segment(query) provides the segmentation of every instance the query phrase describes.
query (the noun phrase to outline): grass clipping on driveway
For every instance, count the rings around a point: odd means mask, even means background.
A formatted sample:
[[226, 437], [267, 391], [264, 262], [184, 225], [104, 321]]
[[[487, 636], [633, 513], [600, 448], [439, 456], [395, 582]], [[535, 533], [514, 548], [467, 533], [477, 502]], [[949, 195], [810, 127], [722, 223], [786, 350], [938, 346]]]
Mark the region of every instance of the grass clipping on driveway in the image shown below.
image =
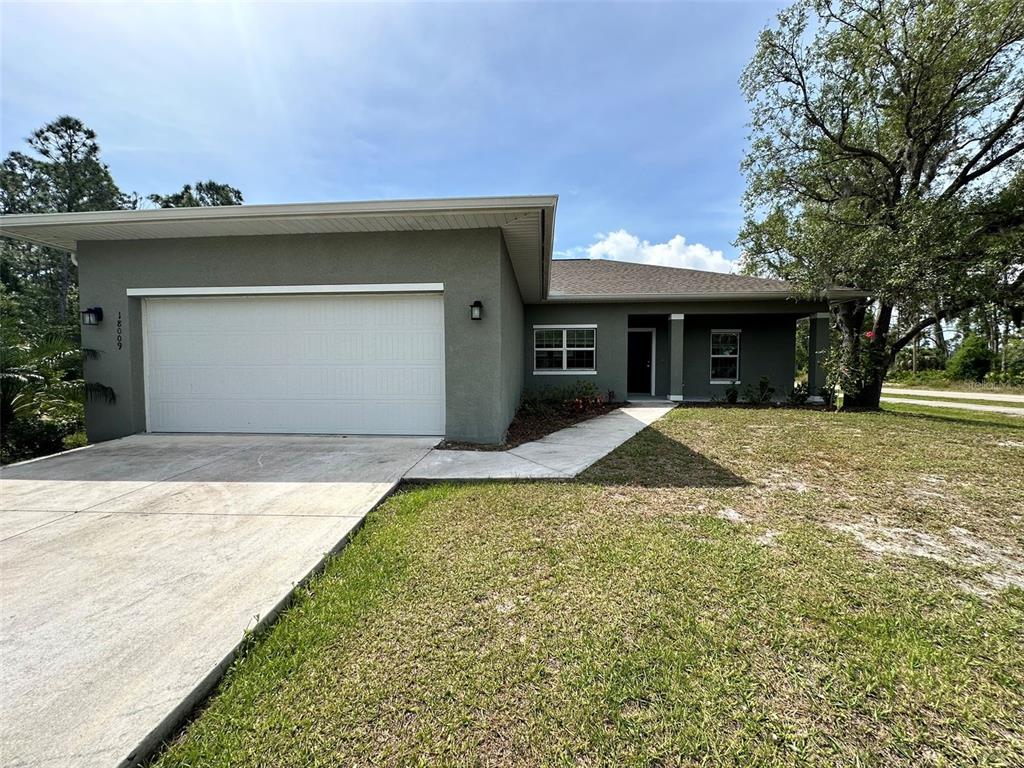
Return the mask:
[[392, 497], [271, 630], [254, 642], [197, 719], [157, 761], [161, 766], [458, 765], [1024, 765], [1024, 476], [1024, 424], [986, 414], [936, 417], [902, 410], [878, 414], [834, 414], [814, 411], [679, 408], [595, 466], [577, 484], [502, 483], [415, 488]]

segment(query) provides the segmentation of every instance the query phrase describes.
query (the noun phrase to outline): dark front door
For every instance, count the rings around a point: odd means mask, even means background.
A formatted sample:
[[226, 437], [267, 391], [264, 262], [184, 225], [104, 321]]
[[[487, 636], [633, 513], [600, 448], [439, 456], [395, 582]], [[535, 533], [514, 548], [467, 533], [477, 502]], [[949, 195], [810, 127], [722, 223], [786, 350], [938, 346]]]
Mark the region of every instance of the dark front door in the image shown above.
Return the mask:
[[645, 331], [629, 331], [628, 336], [627, 387], [628, 393], [647, 394], [653, 394], [652, 387], [653, 332]]

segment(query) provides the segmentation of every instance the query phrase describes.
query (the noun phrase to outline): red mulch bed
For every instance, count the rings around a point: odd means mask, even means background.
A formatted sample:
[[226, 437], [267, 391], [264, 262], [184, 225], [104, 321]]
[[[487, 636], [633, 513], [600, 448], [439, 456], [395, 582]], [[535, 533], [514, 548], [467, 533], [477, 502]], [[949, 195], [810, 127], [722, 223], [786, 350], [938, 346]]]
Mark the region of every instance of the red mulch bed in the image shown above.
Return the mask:
[[510, 426], [504, 444], [482, 444], [445, 440], [436, 447], [442, 450], [465, 450], [494, 451], [507, 450], [538, 439], [570, 426], [610, 412], [622, 406], [622, 403], [605, 403], [600, 405], [592, 406], [583, 412], [562, 411], [541, 415], [534, 413], [525, 414], [521, 412], [517, 414]]

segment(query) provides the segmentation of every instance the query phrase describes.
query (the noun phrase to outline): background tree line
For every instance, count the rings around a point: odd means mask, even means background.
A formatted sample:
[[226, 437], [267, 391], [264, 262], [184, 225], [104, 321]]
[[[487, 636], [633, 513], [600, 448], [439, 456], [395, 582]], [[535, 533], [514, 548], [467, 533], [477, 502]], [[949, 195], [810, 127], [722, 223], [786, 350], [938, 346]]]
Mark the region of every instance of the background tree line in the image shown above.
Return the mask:
[[953, 359], [943, 329], [961, 329], [966, 345], [988, 356], [990, 366], [1006, 364], [1019, 343], [1024, 298], [1024, 5], [1018, 0], [798, 0], [763, 32], [741, 82], [752, 111], [750, 145], [742, 167], [747, 175], [746, 221], [736, 243], [743, 249], [746, 270], [795, 281], [810, 295], [822, 295], [833, 285], [861, 289], [866, 296], [833, 307], [836, 346], [827, 363], [831, 379], [844, 391], [844, 407], [878, 407], [883, 378], [918, 347], [932, 348], [936, 366]]
[[[117, 393], [101, 385], [86, 387], [82, 375], [82, 358], [94, 352], [80, 349], [77, 267], [70, 253], [2, 238], [0, 242], [0, 459], [6, 462], [51, 452], [82, 442], [85, 397], [116, 398]], [[142, 195], [121, 191], [102, 159], [96, 134], [75, 117], [62, 116], [32, 133], [26, 140], [26, 151], [11, 151], [0, 166], [0, 214], [95, 211], [155, 207], [184, 207], [242, 204], [242, 193], [234, 187], [213, 181], [199, 181], [173, 193]]]

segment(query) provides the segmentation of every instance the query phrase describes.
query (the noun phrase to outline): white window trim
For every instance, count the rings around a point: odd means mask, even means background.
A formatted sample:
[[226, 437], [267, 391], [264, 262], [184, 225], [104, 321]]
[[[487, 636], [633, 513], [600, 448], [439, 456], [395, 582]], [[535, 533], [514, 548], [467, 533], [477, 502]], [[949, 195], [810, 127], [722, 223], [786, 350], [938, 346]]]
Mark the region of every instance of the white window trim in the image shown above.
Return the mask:
[[[549, 324], [532, 326], [533, 338], [533, 375], [597, 375], [596, 362], [596, 324], [574, 324], [556, 325]], [[537, 330], [560, 330], [562, 334], [562, 346], [558, 348], [540, 348], [540, 351], [562, 351], [562, 369], [537, 369], [536, 364], [536, 354], [539, 350], [536, 344], [536, 334]], [[568, 347], [566, 331], [581, 329], [594, 330], [594, 347]], [[594, 367], [585, 369], [572, 369], [567, 367], [567, 360], [569, 351], [592, 351], [594, 355]]]
[[130, 297], [175, 297], [198, 296], [263, 295], [376, 293], [436, 293], [444, 291], [444, 283], [393, 283], [389, 284], [341, 284], [250, 286], [145, 288], [127, 288], [126, 295]]
[[[742, 345], [741, 341], [742, 329], [711, 329], [709, 336], [709, 362], [716, 358], [735, 358], [737, 376], [740, 372], [740, 361], [742, 349]], [[737, 338], [737, 351], [736, 355], [713, 355], [713, 335], [729, 333], [736, 334]], [[741, 384], [740, 379], [720, 379], [710, 378], [710, 384], [717, 385], [736, 385]]]

